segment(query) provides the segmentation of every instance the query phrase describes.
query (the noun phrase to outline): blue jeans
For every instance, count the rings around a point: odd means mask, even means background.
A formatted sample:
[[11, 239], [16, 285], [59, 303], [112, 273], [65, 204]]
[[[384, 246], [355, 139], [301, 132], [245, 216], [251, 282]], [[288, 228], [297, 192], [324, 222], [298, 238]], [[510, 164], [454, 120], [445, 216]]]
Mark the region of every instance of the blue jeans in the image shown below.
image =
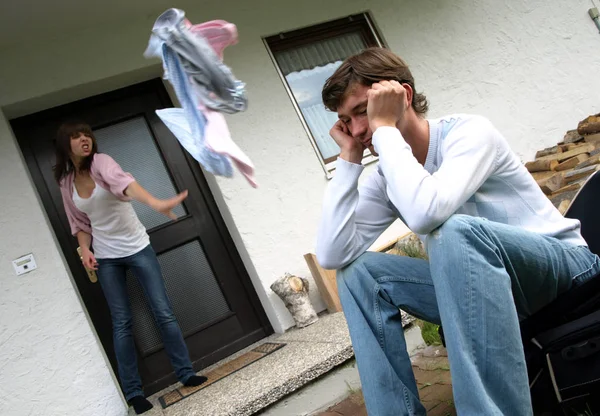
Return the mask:
[[586, 248], [563, 243], [557, 239], [529, 232], [519, 228], [465, 215], [454, 215], [429, 235], [427, 245], [429, 261], [379, 253], [367, 252], [338, 272], [338, 289], [354, 348], [368, 413], [374, 416], [425, 415], [426, 411], [420, 400], [401, 324], [400, 309], [424, 320], [439, 324], [443, 322], [452, 377], [455, 405], [459, 415], [477, 416], [486, 415], [532, 415], [527, 373], [519, 326], [520, 320], [534, 313], [571, 287], [573, 282], [582, 282], [600, 272], [600, 259]]
[[109, 307], [112, 320], [114, 345], [118, 366], [119, 377], [127, 400], [139, 395], [143, 395], [142, 384], [138, 370], [136, 352], [132, 329], [132, 314], [127, 293], [126, 272], [129, 268], [139, 281], [143, 289], [159, 328], [163, 343], [178, 378], [183, 383], [195, 374], [189, 357], [189, 353], [167, 295], [159, 264], [154, 249], [149, 245], [141, 251], [131, 256], [114, 259], [97, 259], [98, 263], [97, 275]]

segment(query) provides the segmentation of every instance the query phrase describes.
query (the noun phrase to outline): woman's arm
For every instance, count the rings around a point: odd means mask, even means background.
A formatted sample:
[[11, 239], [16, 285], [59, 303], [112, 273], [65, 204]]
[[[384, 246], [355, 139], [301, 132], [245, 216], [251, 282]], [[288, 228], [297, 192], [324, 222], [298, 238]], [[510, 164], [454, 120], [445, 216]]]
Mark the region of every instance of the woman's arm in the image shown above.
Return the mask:
[[81, 248], [81, 258], [83, 263], [86, 268], [93, 270], [97, 270], [97, 262], [94, 255], [90, 250], [92, 238], [92, 236], [84, 231], [80, 231], [76, 234], [79, 245]]
[[128, 185], [128, 186], [125, 190], [124, 194], [139, 202], [144, 203], [156, 211], [165, 215], [174, 220], [177, 219], [177, 215], [172, 210], [186, 198], [188, 194], [187, 189], [174, 197], [164, 200], [158, 199], [151, 194], [135, 181]]

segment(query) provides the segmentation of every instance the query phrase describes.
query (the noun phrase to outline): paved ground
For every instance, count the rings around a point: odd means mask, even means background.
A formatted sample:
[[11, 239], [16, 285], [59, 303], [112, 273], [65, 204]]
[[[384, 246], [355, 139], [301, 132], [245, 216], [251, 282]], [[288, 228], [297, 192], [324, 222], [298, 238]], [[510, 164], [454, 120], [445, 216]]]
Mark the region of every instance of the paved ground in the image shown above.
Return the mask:
[[[443, 347], [431, 346], [416, 351], [412, 358], [413, 368], [419, 389], [419, 395], [427, 410], [428, 416], [455, 416], [456, 412], [453, 404], [451, 380], [446, 351]], [[358, 391], [352, 394], [346, 399], [337, 405], [330, 408], [317, 416], [367, 416], [362, 393]]]
[[[249, 350], [266, 342], [277, 342], [286, 344], [283, 348], [200, 390], [186, 398], [163, 410], [158, 401], [160, 396], [171, 391], [178, 385], [170, 387], [150, 397], [150, 401], [155, 407], [143, 416], [193, 416], [197, 415], [226, 416], [251, 415], [315, 380], [354, 356], [346, 322], [343, 313], [321, 315], [317, 322], [303, 329], [292, 329], [283, 334], [274, 334], [212, 366], [202, 370], [199, 374], [206, 374], [230, 362]], [[130, 408], [129, 415], [133, 415], [134, 411]]]

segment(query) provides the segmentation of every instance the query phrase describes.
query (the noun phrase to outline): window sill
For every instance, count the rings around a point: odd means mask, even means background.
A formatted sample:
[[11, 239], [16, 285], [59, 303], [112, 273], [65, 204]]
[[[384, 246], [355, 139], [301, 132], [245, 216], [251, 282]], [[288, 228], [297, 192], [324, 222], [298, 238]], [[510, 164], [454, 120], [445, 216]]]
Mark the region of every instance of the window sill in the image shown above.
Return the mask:
[[[365, 150], [361, 163], [363, 166], [367, 166], [378, 161], [378, 157], [371, 154], [369, 150]], [[331, 180], [333, 178], [333, 174], [336, 168], [336, 161], [329, 162], [325, 165], [326, 175], [327, 180]]]

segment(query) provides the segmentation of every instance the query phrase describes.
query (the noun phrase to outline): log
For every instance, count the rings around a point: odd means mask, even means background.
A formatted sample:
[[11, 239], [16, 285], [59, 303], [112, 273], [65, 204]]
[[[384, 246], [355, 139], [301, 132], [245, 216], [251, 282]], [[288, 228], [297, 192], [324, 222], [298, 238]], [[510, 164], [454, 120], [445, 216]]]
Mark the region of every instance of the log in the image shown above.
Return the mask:
[[580, 143], [575, 143], [565, 144], [558, 146], [563, 150], [561, 151], [566, 152], [586, 145], [588, 143], [582, 142]]
[[588, 116], [587, 118], [579, 122], [577, 129], [577, 132], [582, 135], [588, 135], [598, 133], [600, 133], [600, 113]]
[[525, 166], [529, 172], [533, 172], [548, 171], [554, 170], [560, 163], [556, 160], [544, 160], [538, 159], [538, 160], [527, 162]]
[[583, 183], [583, 182], [579, 181], [578, 182], [574, 182], [560, 188], [559, 189], [548, 196], [549, 198], [553, 198], [565, 192], [576, 191], [580, 189]]
[[600, 163], [600, 152], [593, 155], [592, 155], [584, 161], [575, 166], [575, 169], [579, 169], [590, 166]]
[[582, 135], [577, 132], [577, 130], [570, 130], [568, 131], [567, 131], [563, 139], [563, 141], [565, 144], [577, 142], [583, 140], [583, 139]]
[[563, 186], [563, 175], [560, 173], [556, 173], [556, 174], [544, 180], [538, 181], [538, 184], [544, 193], [547, 195], [551, 194], [559, 189]]
[[321, 267], [316, 258], [316, 255], [312, 253], [306, 253], [304, 257], [319, 291], [320, 294], [326, 305], [328, 310], [330, 313], [341, 312], [342, 308], [338, 294], [336, 278], [336, 270], [328, 270]]
[[595, 134], [583, 136], [586, 143], [596, 143], [600, 142], [600, 133], [597, 133]]
[[540, 181], [541, 180], [546, 179], [552, 176], [557, 173], [554, 171], [543, 171], [541, 172], [535, 172], [531, 173], [531, 174], [536, 181]]
[[285, 305], [291, 314], [298, 328], [303, 328], [317, 321], [318, 317], [308, 295], [309, 291], [309, 283], [307, 279], [302, 278], [286, 273], [284, 276], [276, 280], [270, 287], [283, 301]]
[[574, 168], [579, 164], [587, 160], [589, 157], [587, 153], [582, 153], [584, 154], [581, 154], [566, 160], [566, 161], [562, 162], [556, 166], [554, 170], [559, 171], [561, 171], [569, 169]]
[[590, 166], [580, 169], [574, 170], [565, 174], [564, 179], [564, 183], [567, 184], [588, 176], [597, 171], [600, 170], [600, 165], [594, 165]]
[[563, 192], [552, 197], [550, 197], [550, 199], [554, 206], [558, 208], [558, 207], [562, 201], [567, 199], [569, 200], [573, 200], [573, 199], [579, 191], [580, 190], [575, 190], [573, 191]]
[[589, 153], [597, 148], [592, 144], [589, 143], [584, 145], [568, 151], [566, 152], [558, 153], [542, 157], [537, 160], [557, 160], [560, 162], [583, 153]]
[[566, 200], [561, 201], [558, 207], [558, 209], [562, 216], [563, 215], [564, 215], [570, 205], [571, 201], [567, 199], [564, 199]]
[[553, 154], [562, 152], [563, 150], [561, 146], [555, 146], [548, 148], [538, 151], [535, 156], [535, 159], [537, 159], [544, 156], [551, 155]]

